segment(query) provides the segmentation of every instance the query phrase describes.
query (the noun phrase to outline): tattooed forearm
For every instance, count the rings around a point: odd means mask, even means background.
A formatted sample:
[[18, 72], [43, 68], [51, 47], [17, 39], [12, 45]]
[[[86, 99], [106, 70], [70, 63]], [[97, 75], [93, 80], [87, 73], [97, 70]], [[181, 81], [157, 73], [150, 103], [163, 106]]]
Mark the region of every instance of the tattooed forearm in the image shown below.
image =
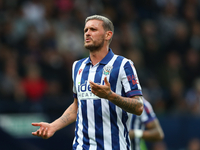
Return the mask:
[[64, 115], [60, 117], [61, 121], [62, 122], [66, 124], [68, 121], [70, 117], [70, 114], [65, 114], [67, 115]]
[[112, 102], [116, 105], [120, 107], [124, 110], [131, 113], [138, 115], [140, 115], [141, 114], [143, 109], [143, 105], [142, 96], [135, 96], [131, 98], [125, 97], [120, 96], [114, 93], [111, 99], [111, 103]]
[[77, 112], [77, 108], [75, 107], [74, 109], [74, 105], [71, 105], [63, 114], [60, 118], [60, 120], [63, 124], [67, 125], [75, 121], [76, 119]]
[[112, 91], [111, 91], [107, 94], [106, 99], [108, 99], [108, 98], [112, 93]]
[[76, 120], [78, 107], [77, 103], [77, 99], [75, 98], [74, 97], [74, 102], [68, 107], [62, 115], [62, 116], [57, 119], [53, 122], [52, 121], [51, 126], [55, 128], [56, 131], [61, 129], [72, 123]]

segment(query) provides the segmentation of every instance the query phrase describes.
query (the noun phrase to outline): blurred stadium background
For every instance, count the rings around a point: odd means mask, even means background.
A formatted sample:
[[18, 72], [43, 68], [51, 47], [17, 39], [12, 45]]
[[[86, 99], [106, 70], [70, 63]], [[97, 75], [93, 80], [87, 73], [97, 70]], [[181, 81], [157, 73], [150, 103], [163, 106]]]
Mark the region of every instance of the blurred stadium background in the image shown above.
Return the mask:
[[83, 35], [84, 21], [87, 16], [95, 14], [105, 15], [111, 19], [115, 26], [115, 32], [111, 47], [115, 53], [122, 55], [131, 59], [135, 64], [143, 91], [144, 97], [150, 101], [164, 130], [165, 138], [162, 142], [153, 143], [149, 142], [146, 143], [148, 148], [154, 150], [200, 150], [200, 144], [200, 45], [200, 0], [0, 0], [0, 150], [7, 150], [13, 149], [18, 150], [53, 150], [57, 149], [62, 150], [70, 150], [74, 134], [74, 124], [71, 125], [57, 132], [52, 138], [45, 140], [32, 136], [31, 132], [37, 129], [31, 126], [31, 122], [44, 121], [50, 122], [59, 117], [64, 111], [73, 101], [72, 90], [71, 69], [73, 61], [88, 56], [88, 52], [83, 48]]

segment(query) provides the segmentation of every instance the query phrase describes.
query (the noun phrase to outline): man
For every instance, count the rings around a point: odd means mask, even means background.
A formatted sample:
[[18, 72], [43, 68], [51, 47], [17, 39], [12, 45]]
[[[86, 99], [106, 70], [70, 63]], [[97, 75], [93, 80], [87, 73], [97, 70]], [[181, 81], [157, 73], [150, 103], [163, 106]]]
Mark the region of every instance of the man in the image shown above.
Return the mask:
[[41, 127], [37, 131], [32, 133], [32, 134], [46, 139], [51, 137], [57, 131], [75, 121], [76, 121], [75, 132], [75, 137], [73, 143], [73, 149], [80, 150], [94, 150], [98, 149], [111, 150], [130, 150], [130, 139], [128, 134], [131, 117], [131, 113], [138, 115], [141, 115], [143, 108], [142, 92], [133, 63], [129, 60], [121, 56], [115, 55], [109, 47], [109, 45], [113, 37], [114, 29], [112, 22], [107, 18], [99, 15], [95, 15], [86, 18], [84, 32], [84, 47], [90, 51], [89, 57], [78, 61], [75, 61], [73, 65], [73, 74], [72, 72], [73, 82], [74, 102], [69, 106], [60, 118], [51, 123], [32, 123], [32, 125]]
[[148, 101], [143, 98], [144, 107], [143, 112], [140, 116], [133, 115], [132, 117], [131, 124], [131, 130], [129, 131], [129, 135], [131, 140], [131, 144], [132, 150], [140, 150], [140, 140], [143, 139], [149, 141], [158, 141], [163, 139], [164, 138], [164, 134], [162, 129], [156, 116], [153, 110], [151, 105]]

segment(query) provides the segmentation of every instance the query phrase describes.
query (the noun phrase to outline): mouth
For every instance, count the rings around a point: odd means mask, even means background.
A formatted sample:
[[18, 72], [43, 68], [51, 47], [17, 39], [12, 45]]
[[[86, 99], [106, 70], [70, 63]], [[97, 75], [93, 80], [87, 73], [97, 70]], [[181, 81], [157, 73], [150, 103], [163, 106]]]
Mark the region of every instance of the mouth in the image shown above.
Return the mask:
[[85, 42], [89, 42], [93, 39], [90, 38], [87, 38], [86, 37]]
[[89, 42], [90, 40], [91, 39], [86, 39], [85, 42]]

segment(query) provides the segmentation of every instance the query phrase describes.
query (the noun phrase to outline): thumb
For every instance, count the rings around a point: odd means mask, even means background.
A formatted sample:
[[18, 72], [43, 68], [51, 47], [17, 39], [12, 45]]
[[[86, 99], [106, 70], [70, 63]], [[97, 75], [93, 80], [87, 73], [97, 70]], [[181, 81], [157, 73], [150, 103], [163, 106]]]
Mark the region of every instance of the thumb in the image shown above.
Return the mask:
[[106, 85], [109, 85], [109, 83], [106, 76], [105, 78], [104, 76], [104, 81]]

